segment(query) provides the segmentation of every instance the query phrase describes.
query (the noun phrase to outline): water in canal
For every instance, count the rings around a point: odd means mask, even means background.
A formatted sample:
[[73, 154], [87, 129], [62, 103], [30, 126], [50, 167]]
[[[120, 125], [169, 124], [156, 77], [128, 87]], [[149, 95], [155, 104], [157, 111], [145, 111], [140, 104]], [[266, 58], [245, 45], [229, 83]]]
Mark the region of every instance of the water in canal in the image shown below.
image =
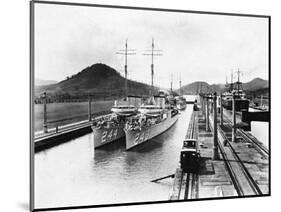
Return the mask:
[[39, 153], [35, 154], [35, 206], [36, 208], [107, 204], [117, 203], [140, 202], [168, 200], [173, 181], [171, 178], [163, 180], [158, 183], [152, 183], [151, 180], [168, 175], [173, 174], [179, 161], [179, 152], [182, 145], [182, 141], [185, 136], [192, 111], [192, 105], [187, 105], [186, 110], [182, 112], [176, 124], [164, 133], [130, 151], [125, 151], [125, 139], [109, 145], [105, 148], [94, 150], [93, 141], [93, 136], [91, 133], [63, 144]]
[[[269, 123], [267, 122], [257, 122], [253, 121], [255, 122], [251, 122], [251, 134], [252, 134], [268, 148], [269, 144]], [[254, 109], [253, 109], [249, 109], [250, 112], [259, 111]]]

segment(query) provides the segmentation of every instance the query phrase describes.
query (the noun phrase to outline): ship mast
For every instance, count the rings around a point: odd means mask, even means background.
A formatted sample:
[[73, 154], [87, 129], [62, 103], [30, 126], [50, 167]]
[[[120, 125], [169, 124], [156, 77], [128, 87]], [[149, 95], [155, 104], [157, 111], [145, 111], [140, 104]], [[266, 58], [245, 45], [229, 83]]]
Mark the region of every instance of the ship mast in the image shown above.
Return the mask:
[[128, 54], [127, 50], [128, 52], [127, 46], [128, 48], [127, 40], [126, 38], [125, 49], [125, 63], [124, 67], [125, 73], [125, 93], [126, 97], [128, 93], [127, 84], [127, 55], [128, 57], [127, 53]]
[[172, 96], [172, 91], [173, 91], [172, 87], [173, 75], [172, 73], [171, 75], [171, 82], [170, 86], [172, 86], [170, 88], [171, 94]]
[[125, 84], [124, 86], [125, 90], [125, 94], [126, 98], [128, 96], [128, 92], [127, 77], [128, 72], [127, 69], [127, 56], [130, 55], [136, 55], [135, 51], [137, 50], [133, 49], [128, 49], [128, 45], [127, 40], [129, 39], [126, 39], [125, 45], [125, 49], [120, 50], [115, 54], [119, 54], [124, 55], [125, 63], [124, 67], [125, 77]]
[[238, 68], [237, 75], [238, 75], [237, 88], [238, 91], [242, 90], [242, 86], [241, 85], [242, 83], [240, 81], [240, 76], [241, 72]]
[[231, 73], [231, 78], [230, 91], [234, 90], [233, 89], [233, 70]]
[[182, 91], [181, 84], [182, 83], [181, 80], [181, 74], [180, 77], [180, 81], [179, 79], [180, 89], [180, 95], [182, 95]]
[[225, 87], [225, 91], [227, 91], [228, 87], [228, 79], [226, 75]]
[[152, 43], [151, 56], [151, 91], [152, 89], [151, 93], [153, 91], [154, 81], [154, 62], [153, 64], [154, 60], [153, 62], [154, 50], [154, 39], [152, 39]]
[[146, 50], [150, 52], [151, 53], [145, 53], [142, 55], [151, 56], [151, 84], [150, 95], [153, 95], [154, 83], [154, 56], [162, 56], [162, 54], [158, 53], [154, 53], [156, 52], [160, 52], [163, 50], [155, 50], [154, 47], [154, 40], [152, 37], [152, 41], [151, 50]]

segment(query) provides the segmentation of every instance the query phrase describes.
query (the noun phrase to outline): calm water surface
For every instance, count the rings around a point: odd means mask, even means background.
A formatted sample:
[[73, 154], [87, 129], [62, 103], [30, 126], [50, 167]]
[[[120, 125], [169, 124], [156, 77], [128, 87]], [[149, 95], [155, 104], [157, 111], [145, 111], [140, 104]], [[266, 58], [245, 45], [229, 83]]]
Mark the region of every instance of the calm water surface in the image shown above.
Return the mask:
[[66, 143], [36, 154], [35, 157], [35, 207], [37, 208], [88, 205], [94, 205], [116, 203], [138, 202], [151, 201], [168, 200], [173, 181], [171, 178], [163, 180], [158, 183], [152, 183], [151, 180], [168, 175], [173, 174], [179, 161], [179, 152], [182, 145], [182, 141], [185, 136], [192, 111], [192, 105], [188, 105], [185, 111], [183, 111], [175, 125], [166, 132], [145, 143], [130, 151], [125, 151], [125, 139], [111, 144], [102, 149], [94, 150], [93, 141], [93, 134], [88, 134]]
[[269, 138], [269, 123], [267, 122], [252, 122], [251, 125], [251, 133], [260, 141], [268, 148]]
[[[251, 122], [251, 133], [260, 141], [267, 147], [268, 147], [269, 139], [269, 123], [267, 122]], [[250, 112], [256, 111], [258, 110], [253, 109], [249, 109]]]

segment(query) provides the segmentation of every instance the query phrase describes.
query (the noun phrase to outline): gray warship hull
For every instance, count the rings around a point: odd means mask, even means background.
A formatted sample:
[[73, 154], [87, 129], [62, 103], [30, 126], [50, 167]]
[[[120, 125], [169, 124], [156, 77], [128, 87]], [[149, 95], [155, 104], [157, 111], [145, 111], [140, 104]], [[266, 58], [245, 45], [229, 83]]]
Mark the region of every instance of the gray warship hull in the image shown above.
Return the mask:
[[126, 150], [128, 150], [147, 141], [148, 141], [153, 138], [168, 130], [169, 128], [173, 126], [178, 119], [178, 115], [176, 115], [172, 117], [169, 117], [161, 122], [157, 124], [151, 126], [139, 128], [140, 129], [125, 129], [126, 145]]
[[105, 128], [106, 127], [100, 128], [92, 127], [94, 138], [94, 148], [97, 148], [115, 141], [119, 139], [124, 138], [125, 134], [124, 130], [123, 129], [124, 126], [119, 126], [115, 127]]

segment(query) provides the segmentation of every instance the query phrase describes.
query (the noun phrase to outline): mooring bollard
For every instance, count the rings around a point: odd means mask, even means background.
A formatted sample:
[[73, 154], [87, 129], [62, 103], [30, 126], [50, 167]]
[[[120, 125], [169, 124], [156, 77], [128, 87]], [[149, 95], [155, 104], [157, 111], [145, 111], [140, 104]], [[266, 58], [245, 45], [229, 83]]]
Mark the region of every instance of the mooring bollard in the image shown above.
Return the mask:
[[43, 109], [44, 113], [43, 118], [44, 120], [43, 125], [43, 129], [44, 133], [48, 133], [47, 124], [47, 97], [46, 92], [44, 92], [43, 97]]
[[233, 95], [232, 102], [232, 141], [235, 142], [236, 140], [236, 115], [235, 100], [235, 95]]
[[218, 140], [217, 123], [217, 98], [216, 93], [214, 93], [213, 100], [213, 122], [214, 120], [213, 127], [214, 125], [213, 130], [214, 128], [213, 137], [213, 143], [214, 141], [213, 146], [214, 144], [213, 149], [213, 160], [215, 160], [219, 159], [218, 146]]
[[220, 125], [223, 126], [223, 111], [222, 98], [222, 94], [220, 94]]
[[89, 96], [88, 103], [89, 103], [88, 106], [88, 120], [91, 121], [91, 96]]
[[210, 131], [209, 120], [209, 100], [207, 96], [206, 101], [206, 131], [209, 132]]

